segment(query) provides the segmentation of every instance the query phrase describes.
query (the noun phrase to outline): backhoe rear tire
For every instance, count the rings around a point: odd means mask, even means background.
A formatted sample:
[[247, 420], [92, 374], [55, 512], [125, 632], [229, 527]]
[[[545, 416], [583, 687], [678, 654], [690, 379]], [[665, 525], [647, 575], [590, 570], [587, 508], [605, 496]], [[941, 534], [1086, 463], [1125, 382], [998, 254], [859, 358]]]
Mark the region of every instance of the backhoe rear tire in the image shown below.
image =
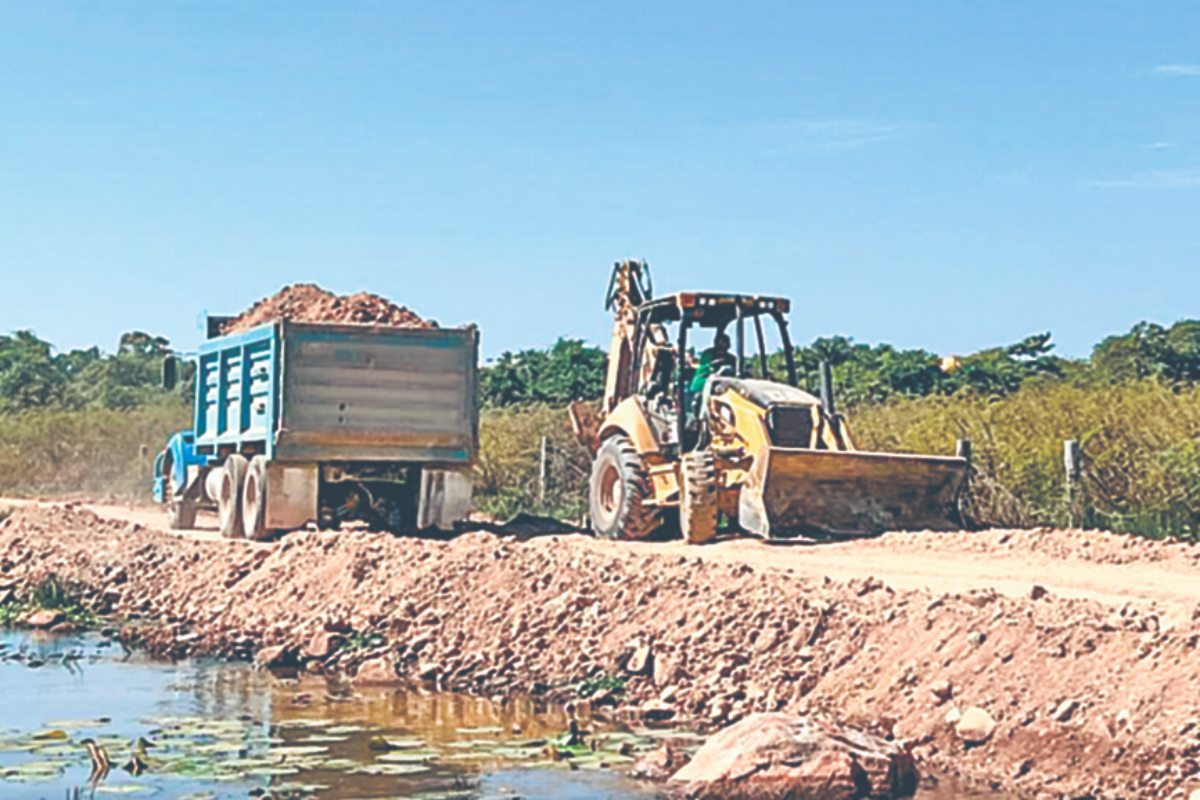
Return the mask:
[[709, 450], [698, 450], [684, 455], [681, 461], [680, 500], [680, 528], [685, 540], [692, 544], [703, 544], [716, 537], [719, 517], [716, 471], [712, 454]]
[[242, 495], [248, 463], [242, 455], [234, 453], [228, 456], [221, 468], [222, 472], [217, 500], [221, 535], [226, 538], [242, 538], [244, 534], [242, 520]]
[[589, 509], [593, 529], [598, 536], [610, 539], [643, 539], [651, 535], [661, 524], [660, 510], [649, 504], [653, 495], [652, 483], [642, 459], [633, 444], [627, 437], [619, 435], [605, 440], [597, 451], [590, 476]]

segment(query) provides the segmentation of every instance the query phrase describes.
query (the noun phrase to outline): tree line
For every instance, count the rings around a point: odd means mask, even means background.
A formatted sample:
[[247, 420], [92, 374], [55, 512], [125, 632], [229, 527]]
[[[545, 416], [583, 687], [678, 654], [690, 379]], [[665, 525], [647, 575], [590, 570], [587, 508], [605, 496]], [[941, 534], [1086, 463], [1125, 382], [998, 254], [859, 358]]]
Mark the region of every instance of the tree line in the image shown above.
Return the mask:
[[12, 413], [38, 409], [71, 409], [100, 408], [112, 410], [127, 410], [143, 406], [159, 398], [161, 359], [170, 351], [167, 339], [136, 331], [121, 335], [116, 352], [106, 354], [96, 347], [59, 352], [48, 342], [40, 339], [30, 331], [18, 331], [10, 335], [0, 335], [0, 412]]
[[[1135, 325], [1128, 333], [1110, 336], [1098, 343], [1088, 358], [1072, 359], [1056, 356], [1049, 332], [1031, 335], [1018, 342], [959, 357], [943, 357], [924, 349], [900, 349], [888, 344], [867, 345], [845, 336], [823, 337], [795, 349], [795, 361], [802, 388], [817, 392], [821, 361], [830, 362], [841, 403], [848, 406], [882, 402], [890, 399], [953, 395], [962, 392], [988, 396], [1012, 395], [1029, 381], [1058, 380], [1083, 386], [1152, 378], [1171, 384], [1200, 381], [1200, 320], [1184, 320], [1167, 327], [1146, 321]], [[598, 399], [603, 393], [606, 351], [566, 337], [548, 348], [506, 352], [481, 371], [481, 396], [485, 405], [495, 407], [540, 403], [559, 405], [578, 399]], [[786, 357], [780, 351], [769, 358], [768, 367], [775, 379], [783, 379]]]
[[[845, 336], [822, 337], [795, 349], [795, 360], [803, 389], [818, 390], [820, 362], [830, 362], [842, 405], [851, 406], [903, 398], [952, 395], [964, 391], [989, 396], [1008, 396], [1032, 380], [1055, 379], [1083, 385], [1153, 378], [1169, 383], [1200, 382], [1200, 320], [1183, 320], [1169, 327], [1142, 321], [1128, 332], [1103, 339], [1084, 360], [1055, 356], [1050, 333], [1035, 334], [1015, 343], [959, 357], [943, 357], [924, 349], [900, 349], [888, 344], [867, 345]], [[116, 352], [104, 353], [97, 347], [60, 352], [28, 330], [0, 336], [0, 412], [13, 413], [37, 408], [126, 410], [161, 401], [160, 360], [172, 350], [167, 339], [136, 330], [120, 336]], [[504, 407], [543, 403], [558, 406], [577, 399], [595, 400], [603, 393], [607, 353], [578, 339], [562, 338], [548, 348], [506, 352], [482, 367], [480, 394], [485, 407]], [[777, 380], [784, 376], [784, 353], [778, 352], [769, 359], [768, 368]]]

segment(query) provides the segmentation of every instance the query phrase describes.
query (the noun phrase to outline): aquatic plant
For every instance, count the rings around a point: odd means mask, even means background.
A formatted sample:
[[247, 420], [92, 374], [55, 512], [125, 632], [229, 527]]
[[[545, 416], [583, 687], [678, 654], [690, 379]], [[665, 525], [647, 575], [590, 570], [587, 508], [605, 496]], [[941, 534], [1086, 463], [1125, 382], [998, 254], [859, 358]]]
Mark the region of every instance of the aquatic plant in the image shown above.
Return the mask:
[[0, 606], [0, 626], [11, 626], [27, 613], [39, 610], [51, 610], [60, 612], [66, 620], [76, 627], [85, 628], [95, 627], [101, 618], [85, 605], [80, 588], [63, 581], [55, 575], [51, 574], [36, 584], [24, 599], [14, 596]]
[[385, 636], [378, 632], [372, 632], [351, 631], [346, 636], [340, 647], [343, 650], [367, 650], [376, 648], [385, 645], [387, 641]]
[[618, 676], [606, 675], [600, 675], [583, 680], [574, 687], [578, 698], [585, 699], [604, 694], [617, 694], [625, 692], [626, 680]]

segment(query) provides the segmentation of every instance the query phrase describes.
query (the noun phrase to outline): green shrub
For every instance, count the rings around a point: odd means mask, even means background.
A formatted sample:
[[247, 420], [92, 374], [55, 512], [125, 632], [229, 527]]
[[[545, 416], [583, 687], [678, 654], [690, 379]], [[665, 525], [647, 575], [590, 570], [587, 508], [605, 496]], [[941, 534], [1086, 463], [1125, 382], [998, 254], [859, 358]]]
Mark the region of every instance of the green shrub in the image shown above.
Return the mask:
[[11, 600], [0, 606], [0, 627], [13, 625], [25, 614], [35, 610], [43, 609], [60, 611], [69, 622], [81, 627], [94, 627], [99, 621], [97, 615], [83, 604], [78, 587], [72, 586], [62, 581], [55, 575], [51, 574], [37, 584], [25, 600]]

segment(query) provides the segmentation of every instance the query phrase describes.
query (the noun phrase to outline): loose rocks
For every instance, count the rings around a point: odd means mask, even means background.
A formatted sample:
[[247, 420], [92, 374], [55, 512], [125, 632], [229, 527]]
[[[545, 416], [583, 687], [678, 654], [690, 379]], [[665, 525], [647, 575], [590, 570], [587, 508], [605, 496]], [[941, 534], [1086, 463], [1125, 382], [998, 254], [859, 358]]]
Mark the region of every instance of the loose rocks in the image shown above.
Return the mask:
[[964, 712], [955, 725], [956, 733], [962, 741], [968, 744], [981, 744], [987, 742], [992, 736], [996, 728], [996, 722], [988, 712], [978, 707], [971, 707]]
[[797, 800], [848, 800], [852, 798], [888, 798], [908, 796], [916, 789], [918, 777], [912, 757], [894, 744], [871, 735], [805, 717], [773, 713], [752, 715], [713, 736], [670, 781], [683, 787], [688, 797], [739, 800], [788, 797]]

